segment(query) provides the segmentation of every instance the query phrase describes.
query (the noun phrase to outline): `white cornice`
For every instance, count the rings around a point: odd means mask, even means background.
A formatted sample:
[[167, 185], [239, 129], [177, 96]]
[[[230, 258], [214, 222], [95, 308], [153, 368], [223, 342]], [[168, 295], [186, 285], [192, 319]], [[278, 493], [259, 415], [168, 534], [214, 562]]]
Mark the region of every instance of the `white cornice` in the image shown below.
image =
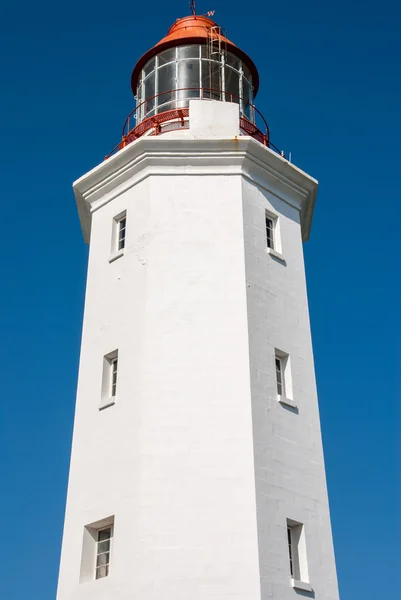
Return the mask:
[[89, 242], [90, 232], [91, 213], [142, 180], [152, 175], [174, 176], [179, 175], [241, 175], [292, 205], [297, 207], [301, 212], [301, 224], [303, 240], [308, 241], [317, 188], [317, 181], [277, 154], [251, 138], [243, 136], [230, 139], [222, 139], [170, 138], [162, 137], [144, 137], [131, 144], [77, 180], [73, 185], [85, 242]]

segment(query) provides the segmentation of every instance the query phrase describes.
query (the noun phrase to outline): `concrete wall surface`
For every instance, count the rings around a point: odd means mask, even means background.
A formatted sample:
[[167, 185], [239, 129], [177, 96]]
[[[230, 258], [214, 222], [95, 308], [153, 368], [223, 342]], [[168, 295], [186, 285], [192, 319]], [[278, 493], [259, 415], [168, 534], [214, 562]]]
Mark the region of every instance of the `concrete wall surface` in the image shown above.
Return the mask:
[[[251, 415], [241, 189], [241, 177], [164, 177], [152, 176], [93, 213], [86, 302], [72, 458], [58, 599], [171, 599], [219, 599], [232, 597], [256, 600], [260, 598]], [[113, 514], [116, 521], [110, 576], [101, 580], [79, 583], [84, 527]], [[119, 370], [116, 404], [99, 412], [103, 356], [118, 348]], [[115, 215], [127, 209], [127, 245], [123, 256], [109, 264], [111, 223]]]
[[[78, 388], [64, 533], [57, 600], [268, 600], [286, 600], [300, 595], [328, 600], [338, 599], [314, 373], [302, 248], [308, 237], [317, 182], [279, 156], [250, 138], [229, 138], [230, 123], [234, 124], [232, 104], [226, 118], [227, 139], [199, 135], [182, 138], [162, 136], [137, 140], [74, 184], [84, 234], [90, 248]], [[308, 580], [304, 591], [294, 589], [290, 576], [286, 524], [288, 519], [304, 525]], [[94, 580], [96, 528], [114, 523], [109, 576]], [[275, 348], [290, 356], [292, 405], [278, 402], [275, 374]], [[118, 355], [117, 393], [112, 403], [104, 405], [105, 357]], [[115, 218], [126, 212], [126, 245], [119, 253], [114, 245]], [[276, 252], [266, 248], [265, 211], [275, 219]], [[209, 131], [220, 131], [208, 106], [207, 119]], [[196, 119], [201, 120], [202, 103], [196, 103]]]
[[[311, 340], [302, 243], [298, 210], [267, 190], [244, 179], [243, 184], [244, 228], [252, 402], [253, 430], [261, 587], [263, 599], [289, 600], [297, 595], [289, 585], [288, 548], [286, 527], [287, 519], [304, 524], [308, 572], [308, 581], [316, 598], [327, 600], [338, 600], [338, 591], [330, 522]], [[291, 356], [292, 403], [288, 405], [278, 402], [275, 367], [275, 348]], [[277, 216], [276, 237], [280, 237], [281, 258], [268, 254], [263, 220], [266, 212]]]

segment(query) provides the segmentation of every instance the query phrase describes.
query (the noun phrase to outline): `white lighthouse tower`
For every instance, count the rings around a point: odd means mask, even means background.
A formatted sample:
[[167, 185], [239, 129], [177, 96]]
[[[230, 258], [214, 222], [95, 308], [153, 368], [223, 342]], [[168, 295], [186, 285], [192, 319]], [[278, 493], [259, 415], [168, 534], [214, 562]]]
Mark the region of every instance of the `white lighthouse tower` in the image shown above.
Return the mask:
[[338, 600], [338, 594], [313, 361], [302, 244], [308, 240], [318, 182], [276, 152], [253, 104], [258, 88], [258, 73], [252, 60], [222, 34], [220, 29], [211, 19], [195, 15], [177, 20], [166, 37], [137, 61], [131, 80], [138, 107], [125, 124], [123, 138], [113, 154], [73, 184], [84, 237], [90, 248], [76, 411], [57, 600], [291, 600], [302, 596], [322, 600]]

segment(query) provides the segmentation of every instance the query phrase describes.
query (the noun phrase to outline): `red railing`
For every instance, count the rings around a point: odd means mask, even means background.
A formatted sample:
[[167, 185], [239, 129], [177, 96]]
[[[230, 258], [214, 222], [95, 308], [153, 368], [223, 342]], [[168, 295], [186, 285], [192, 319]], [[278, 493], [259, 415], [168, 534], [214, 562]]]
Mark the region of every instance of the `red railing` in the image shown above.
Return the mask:
[[[266, 120], [256, 107], [239, 96], [226, 92], [209, 88], [181, 88], [162, 92], [146, 99], [131, 112], [124, 123], [122, 131], [122, 139], [105, 158], [108, 158], [149, 131], [148, 135], [156, 135], [176, 129], [189, 127], [189, 107], [184, 107], [165, 110], [169, 105], [188, 102], [192, 99], [217, 100], [233, 102], [248, 108], [250, 114], [258, 117], [261, 122], [264, 132], [241, 111], [240, 116], [240, 129], [247, 135], [252, 137], [268, 147], [280, 152], [270, 141], [269, 129]], [[157, 112], [137, 123], [137, 115], [146, 104], [157, 98], [168, 94], [172, 95], [160, 108], [161, 112]], [[199, 96], [191, 96], [180, 98], [176, 96], [176, 92], [195, 92], [199, 92]], [[165, 122], [169, 122], [168, 126], [162, 127]], [[172, 122], [177, 123], [172, 128]], [[136, 123], [133, 127], [132, 119]], [[154, 110], [158, 110], [158, 106]]]

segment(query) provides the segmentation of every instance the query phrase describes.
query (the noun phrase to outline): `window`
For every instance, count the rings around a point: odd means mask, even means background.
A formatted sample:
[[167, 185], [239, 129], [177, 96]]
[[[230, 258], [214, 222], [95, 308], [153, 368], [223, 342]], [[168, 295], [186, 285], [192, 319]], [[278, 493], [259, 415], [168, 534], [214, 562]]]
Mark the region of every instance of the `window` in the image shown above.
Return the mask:
[[276, 354], [275, 359], [276, 374], [277, 390], [278, 395], [283, 396], [285, 396], [285, 388], [284, 375], [283, 360], [281, 357]]
[[267, 247], [271, 249], [274, 249], [274, 221], [270, 216], [266, 215], [265, 219], [266, 223], [266, 235]]
[[267, 250], [269, 254], [280, 262], [286, 265], [286, 262], [282, 253], [281, 237], [280, 232], [279, 221], [279, 217], [273, 213], [269, 211], [265, 210], [265, 228], [266, 244]]
[[125, 216], [118, 221], [118, 237], [117, 250], [121, 250], [124, 249], [125, 245], [126, 225], [126, 216]]
[[103, 372], [102, 381], [101, 400], [100, 409], [105, 408], [115, 403], [117, 394], [118, 380], [118, 350], [115, 350], [103, 357]]
[[114, 533], [114, 516], [110, 516], [94, 523], [84, 526], [82, 547], [81, 564], [79, 582], [83, 583], [103, 578], [109, 576], [112, 553], [112, 545]]
[[117, 384], [118, 359], [118, 356], [117, 356], [111, 360], [111, 397], [113, 398], [116, 396]]
[[306, 551], [305, 533], [303, 524], [287, 518], [287, 538], [289, 558], [289, 570], [293, 583], [293, 587], [294, 587], [310, 591], [309, 580]]
[[294, 570], [293, 549], [293, 539], [292, 528], [288, 526], [287, 525], [287, 529], [288, 545], [289, 553], [290, 571], [291, 577], [294, 577]]
[[97, 531], [96, 563], [95, 574], [95, 579], [97, 579], [108, 576], [109, 572], [110, 562], [111, 542], [113, 534], [113, 529], [112, 525]]
[[297, 408], [296, 404], [293, 401], [292, 380], [290, 360], [290, 356], [280, 350], [275, 349], [275, 366], [276, 384], [278, 400], [282, 403], [290, 406], [293, 408]]
[[112, 234], [111, 245], [111, 255], [109, 258], [109, 262], [112, 262], [123, 255], [126, 244], [126, 235], [127, 223], [126, 210], [113, 218]]

